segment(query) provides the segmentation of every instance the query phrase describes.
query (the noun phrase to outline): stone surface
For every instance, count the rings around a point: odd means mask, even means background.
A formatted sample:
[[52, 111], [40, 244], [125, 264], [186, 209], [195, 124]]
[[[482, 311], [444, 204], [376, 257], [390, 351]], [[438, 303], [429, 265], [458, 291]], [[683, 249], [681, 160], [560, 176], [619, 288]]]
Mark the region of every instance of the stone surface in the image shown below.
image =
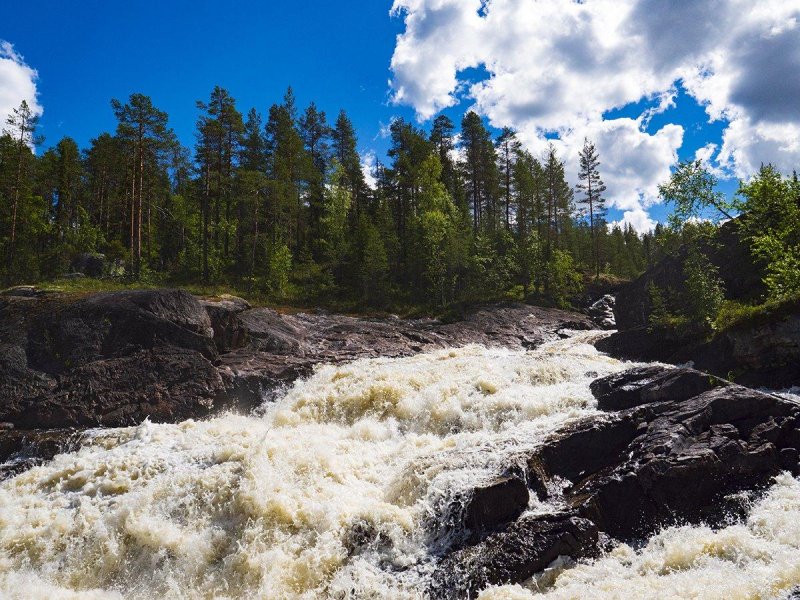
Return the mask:
[[491, 535], [478, 544], [457, 550], [442, 560], [433, 574], [429, 595], [434, 598], [451, 599], [475, 598], [481, 590], [491, 585], [521, 583], [546, 567], [560, 556], [581, 557], [595, 555], [598, 543], [598, 530], [590, 521], [570, 515], [548, 515], [539, 517], [528, 516], [515, 521], [505, 530]]
[[594, 324], [601, 329], [613, 329], [617, 326], [614, 313], [615, 301], [615, 296], [608, 294], [595, 301], [590, 307], [587, 312]]
[[106, 270], [106, 258], [104, 254], [96, 253], [80, 253], [72, 261], [70, 267], [70, 272], [84, 274], [89, 277], [97, 278], [103, 276]]
[[534, 347], [556, 337], [560, 328], [591, 328], [587, 316], [518, 304], [501, 304], [472, 310], [463, 320], [445, 323], [430, 319], [404, 320], [395, 318], [371, 319], [316, 313], [282, 314], [268, 308], [253, 308], [241, 298], [199, 299], [181, 290], [148, 290], [102, 293], [85, 296], [49, 294], [40, 297], [34, 289], [0, 297], [0, 420], [24, 429], [131, 425], [148, 418], [157, 423], [204, 417], [224, 408], [251, 410], [321, 362], [337, 363], [364, 357], [403, 356], [437, 348], [475, 343], [520, 348]]
[[[747, 505], [741, 493], [758, 493], [782, 470], [800, 474], [800, 405], [781, 398], [729, 383], [688, 368], [674, 369], [658, 365], [634, 369], [595, 381], [591, 387], [605, 415], [580, 420], [557, 431], [527, 458], [527, 485], [552, 506], [560, 506], [559, 512], [532, 517], [525, 514], [515, 521], [495, 526], [497, 531], [445, 554], [434, 575], [431, 594], [441, 598], [473, 597], [486, 586], [523, 581], [561, 555], [575, 559], [592, 555], [600, 550], [598, 532], [619, 540], [634, 541], [646, 538], [667, 524], [704, 522], [712, 525], [744, 514]], [[493, 494], [492, 503], [499, 506], [503, 501]]]
[[527, 508], [529, 499], [529, 492], [525, 483], [521, 478], [506, 476], [497, 479], [473, 490], [464, 511], [464, 524], [467, 529], [476, 534], [484, 533], [516, 519]]

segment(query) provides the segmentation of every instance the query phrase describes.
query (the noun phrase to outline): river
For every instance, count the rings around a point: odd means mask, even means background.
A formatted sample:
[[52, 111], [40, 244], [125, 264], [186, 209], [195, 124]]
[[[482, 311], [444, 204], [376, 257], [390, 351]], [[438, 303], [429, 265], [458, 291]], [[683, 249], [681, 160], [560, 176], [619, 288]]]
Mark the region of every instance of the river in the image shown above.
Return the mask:
[[[254, 416], [227, 415], [207, 421], [165, 425], [146, 422], [137, 427], [93, 431], [84, 447], [0, 483], [0, 598], [144, 598], [421, 598], [440, 550], [451, 542], [452, 529], [441, 525], [471, 488], [507, 470], [561, 424], [597, 413], [589, 385], [593, 379], [631, 366], [598, 353], [589, 342], [601, 333], [583, 332], [527, 352], [469, 346], [403, 358], [361, 360], [341, 366], [322, 366]], [[800, 482], [784, 474], [753, 507], [748, 520], [716, 531], [702, 526], [669, 527], [638, 548], [620, 544], [598, 560], [571, 564], [562, 560], [523, 586], [501, 586], [482, 591], [481, 600], [553, 598], [779, 598], [800, 583]], [[551, 509], [532, 496], [528, 511], [541, 512]]]

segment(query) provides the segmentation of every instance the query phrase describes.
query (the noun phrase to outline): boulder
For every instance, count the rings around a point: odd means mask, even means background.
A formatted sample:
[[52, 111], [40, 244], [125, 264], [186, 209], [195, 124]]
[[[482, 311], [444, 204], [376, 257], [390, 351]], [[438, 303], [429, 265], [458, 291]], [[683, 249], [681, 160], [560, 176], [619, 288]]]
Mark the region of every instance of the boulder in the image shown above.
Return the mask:
[[715, 334], [709, 341], [702, 335], [686, 331], [681, 332], [643, 327], [618, 331], [605, 338], [598, 340], [595, 344], [598, 349], [618, 358], [631, 360], [668, 362], [674, 364], [691, 363], [699, 369], [747, 385], [774, 389], [787, 388], [800, 385], [800, 301], [784, 303], [776, 312], [740, 324]]
[[106, 258], [104, 254], [96, 253], [80, 253], [72, 261], [70, 267], [70, 272], [84, 274], [89, 277], [98, 278], [105, 274], [106, 266]]
[[615, 296], [608, 294], [595, 301], [590, 307], [587, 312], [593, 323], [602, 329], [614, 329], [616, 326], [614, 311], [615, 303]]
[[[725, 382], [691, 369], [664, 369], [660, 375], [650, 367], [599, 380], [591, 386], [602, 408], [612, 411], [606, 419], [582, 421], [556, 434], [530, 462], [531, 471], [538, 477], [560, 477], [572, 482], [564, 492], [565, 499], [579, 514], [595, 523], [599, 529], [621, 540], [653, 534], [661, 526], [679, 521], [720, 520], [738, 508], [728, 500], [731, 494], [764, 486], [783, 469], [799, 471], [795, 457], [800, 446], [800, 406], [784, 399]], [[602, 439], [607, 449], [600, 449]]]
[[524, 480], [518, 477], [505, 476], [472, 490], [464, 511], [464, 526], [477, 537], [500, 526], [517, 519], [527, 507], [529, 499], [529, 492]]
[[722, 380], [710, 375], [688, 368], [665, 369], [661, 366], [654, 365], [636, 368], [591, 382], [591, 390], [598, 402], [598, 407], [602, 410], [622, 410], [645, 404], [664, 401], [682, 402], [724, 384]]
[[[701, 250], [717, 268], [729, 299], [748, 301], [761, 297], [766, 291], [763, 282], [764, 271], [763, 266], [755, 262], [746, 243], [741, 240], [738, 229], [738, 220], [732, 220], [720, 226], [713, 239], [698, 242]], [[654, 265], [638, 278], [621, 288], [616, 294], [615, 315], [617, 328], [624, 330], [647, 326], [652, 309], [649, 287], [652, 283], [663, 291], [684, 292], [686, 277], [683, 266], [688, 250], [684, 246], [674, 255], [667, 256]]]
[[50, 296], [34, 301], [12, 300], [0, 305], [0, 367], [0, 418], [24, 429], [128, 425], [149, 418], [155, 421], [171, 421], [205, 415], [225, 402], [229, 382], [215, 366], [218, 355], [208, 314], [195, 297], [180, 290], [147, 290], [96, 294], [81, 298]]
[[579, 558], [596, 554], [598, 543], [598, 530], [591, 521], [568, 514], [556, 514], [541, 516], [526, 516], [514, 522], [505, 530], [492, 534], [478, 544], [456, 550], [441, 561], [432, 575], [429, 596], [434, 598], [451, 599], [475, 598], [485, 588], [492, 585], [521, 583], [535, 574], [543, 570], [560, 556]]
[[247, 331], [239, 315], [252, 307], [246, 300], [234, 296], [224, 295], [214, 299], [206, 299], [201, 302], [208, 314], [213, 332], [213, 338], [217, 347], [218, 351], [222, 353], [244, 347], [248, 342]]
[[[578, 559], [599, 553], [601, 538], [636, 542], [671, 524], [704, 522], [713, 525], [744, 515], [748, 504], [744, 493], [755, 494], [784, 469], [800, 475], [800, 406], [782, 398], [726, 382], [692, 369], [651, 366], [627, 371], [594, 381], [592, 391], [605, 414], [580, 420], [557, 431], [527, 458], [526, 484], [555, 511], [534, 516], [524, 512], [516, 521], [493, 523], [494, 533], [452, 547], [441, 559], [432, 578], [431, 595], [438, 598], [475, 597], [485, 586], [521, 582], [546, 567], [560, 555]], [[485, 506], [512, 505], [519, 492], [500, 484], [476, 492], [492, 499]], [[510, 498], [500, 499], [504, 491]]]

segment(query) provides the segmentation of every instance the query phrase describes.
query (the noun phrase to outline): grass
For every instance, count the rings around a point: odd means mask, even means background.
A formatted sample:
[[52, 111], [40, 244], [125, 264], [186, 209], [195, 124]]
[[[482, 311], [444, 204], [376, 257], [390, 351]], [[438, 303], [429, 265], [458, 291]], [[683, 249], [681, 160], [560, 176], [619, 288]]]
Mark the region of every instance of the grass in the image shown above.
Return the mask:
[[247, 283], [240, 286], [228, 284], [203, 284], [198, 282], [167, 278], [155, 280], [132, 281], [123, 279], [83, 277], [79, 278], [62, 278], [32, 283], [23, 283], [18, 285], [32, 285], [45, 292], [79, 296], [95, 293], [142, 289], [175, 288], [183, 289], [196, 296], [208, 298], [216, 298], [226, 295], [238, 296], [246, 300], [253, 306], [267, 306], [280, 312], [287, 313], [322, 309], [341, 314], [349, 314], [363, 316], [385, 316], [390, 313], [403, 317], [418, 316], [438, 316], [441, 312], [408, 301], [402, 297], [398, 297], [391, 303], [380, 309], [366, 306], [359, 302], [330, 293], [318, 298], [303, 297], [297, 285], [290, 284], [288, 292], [285, 296], [278, 296], [256, 289], [248, 289]]
[[761, 304], [754, 305], [731, 301], [724, 302], [715, 320], [714, 327], [719, 332], [737, 328], [752, 327], [773, 322], [791, 314], [800, 313], [800, 293], [792, 297], [781, 300], [769, 300]]

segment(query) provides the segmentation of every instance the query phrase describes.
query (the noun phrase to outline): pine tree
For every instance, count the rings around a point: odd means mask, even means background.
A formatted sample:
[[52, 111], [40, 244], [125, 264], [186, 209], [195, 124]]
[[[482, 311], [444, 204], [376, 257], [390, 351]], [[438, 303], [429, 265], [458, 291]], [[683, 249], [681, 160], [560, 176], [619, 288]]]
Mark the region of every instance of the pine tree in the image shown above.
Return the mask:
[[233, 201], [234, 173], [241, 146], [244, 127], [241, 115], [236, 108], [235, 99], [223, 88], [215, 86], [207, 103], [198, 100], [197, 107], [202, 113], [198, 121], [198, 135], [197, 160], [204, 177], [204, 182], [201, 202], [204, 217], [203, 234], [203, 275], [207, 282], [209, 275], [209, 246], [210, 222], [213, 218], [213, 234], [215, 262], [228, 260], [230, 255], [230, 241], [233, 222], [232, 205]]
[[555, 148], [551, 143], [548, 149], [545, 162], [543, 166], [546, 189], [545, 195], [547, 211], [547, 242], [549, 247], [554, 248], [560, 247], [565, 230], [568, 226], [572, 213], [572, 205], [573, 193], [565, 178], [564, 163], [558, 159]]
[[592, 258], [596, 277], [599, 277], [601, 260], [600, 251], [600, 238], [606, 215], [605, 200], [603, 193], [606, 189], [598, 170], [600, 164], [596, 147], [586, 138], [583, 147], [579, 154], [580, 161], [579, 176], [580, 182], [576, 185], [576, 189], [585, 195], [579, 202], [585, 206], [589, 218], [592, 247]]
[[[156, 108], [149, 97], [136, 93], [131, 95], [127, 104], [123, 104], [114, 98], [111, 103], [118, 122], [117, 135], [128, 146], [130, 161], [129, 179], [130, 221], [130, 237], [131, 273], [135, 280], [141, 277], [142, 255], [143, 219], [145, 212], [145, 197], [147, 197], [147, 214], [150, 215], [153, 182], [158, 178], [164, 166], [164, 160], [169, 149], [176, 144], [174, 133], [167, 125], [168, 118], [166, 113]], [[147, 186], [149, 193], [144, 192]]]
[[297, 127], [297, 115], [293, 91], [289, 88], [281, 105], [273, 105], [270, 109], [266, 129], [268, 165], [268, 174], [272, 189], [270, 236], [273, 244], [280, 239], [290, 248], [294, 255], [298, 255], [305, 239], [304, 198], [304, 184], [307, 171], [308, 159], [303, 140]]
[[23, 190], [28, 174], [28, 165], [30, 161], [31, 152], [30, 148], [42, 143], [42, 139], [36, 136], [35, 133], [39, 118], [30, 108], [27, 102], [23, 100], [18, 108], [13, 109], [6, 122], [5, 133], [14, 140], [15, 150], [15, 173], [12, 191], [11, 214], [9, 241], [7, 252], [7, 276], [10, 280], [14, 275], [14, 256], [16, 251], [18, 218]]
[[455, 148], [454, 133], [455, 127], [451, 119], [445, 115], [440, 115], [434, 120], [429, 139], [436, 149], [442, 168], [441, 179], [451, 197], [456, 201], [463, 200], [463, 192], [458, 170], [452, 155]]
[[517, 156], [521, 146], [516, 137], [516, 133], [512, 128], [504, 127], [501, 133], [497, 140], [497, 148], [499, 163], [499, 170], [501, 182], [501, 192], [504, 198], [505, 210], [505, 226], [508, 231], [511, 227], [511, 213], [513, 190], [513, 182], [514, 162]]
[[464, 158], [463, 171], [473, 216], [473, 228], [476, 233], [483, 226], [490, 230], [494, 229], [496, 216], [496, 202], [498, 187], [498, 179], [495, 150], [489, 133], [478, 115], [474, 111], [469, 111], [462, 120], [461, 142], [464, 150]]
[[305, 111], [299, 122], [300, 132], [309, 161], [307, 174], [308, 186], [309, 230], [312, 254], [315, 258], [320, 259], [320, 247], [319, 242], [321, 233], [320, 226], [324, 202], [325, 183], [331, 152], [329, 143], [331, 130], [328, 125], [325, 112], [317, 109], [316, 105], [312, 102]]
[[366, 199], [366, 185], [364, 176], [361, 166], [361, 161], [357, 149], [357, 138], [351, 121], [344, 110], [341, 110], [337, 118], [332, 134], [332, 144], [335, 157], [342, 166], [344, 170], [352, 196], [353, 202], [354, 214], [358, 214]]

